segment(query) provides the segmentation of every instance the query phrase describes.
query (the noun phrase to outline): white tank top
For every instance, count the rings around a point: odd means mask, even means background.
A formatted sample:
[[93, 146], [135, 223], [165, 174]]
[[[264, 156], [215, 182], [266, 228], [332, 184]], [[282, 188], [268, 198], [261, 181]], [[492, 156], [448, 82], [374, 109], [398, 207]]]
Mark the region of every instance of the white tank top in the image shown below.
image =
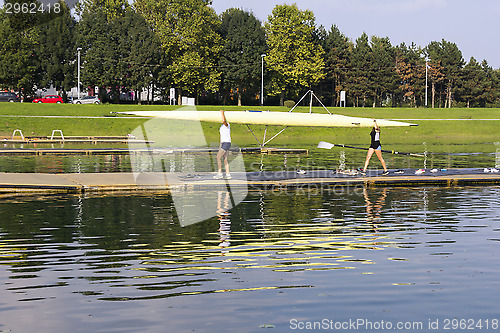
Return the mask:
[[220, 141], [223, 142], [231, 142], [230, 127], [229, 123], [227, 127], [223, 124], [222, 124], [219, 131], [220, 131]]

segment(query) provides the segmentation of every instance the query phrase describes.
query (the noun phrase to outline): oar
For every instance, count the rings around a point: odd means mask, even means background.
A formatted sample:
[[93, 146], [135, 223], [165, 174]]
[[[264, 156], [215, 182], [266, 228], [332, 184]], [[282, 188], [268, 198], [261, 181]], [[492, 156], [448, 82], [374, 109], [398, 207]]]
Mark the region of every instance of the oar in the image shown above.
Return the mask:
[[[338, 147], [356, 149], [364, 150], [368, 150], [370, 148], [360, 147], [351, 146], [340, 144], [333, 144], [328, 142], [322, 141], [318, 144], [317, 148], [330, 149], [337, 146]], [[424, 156], [426, 155], [401, 152], [386, 150], [382, 150], [382, 152], [393, 154], [420, 157], [426, 157]]]

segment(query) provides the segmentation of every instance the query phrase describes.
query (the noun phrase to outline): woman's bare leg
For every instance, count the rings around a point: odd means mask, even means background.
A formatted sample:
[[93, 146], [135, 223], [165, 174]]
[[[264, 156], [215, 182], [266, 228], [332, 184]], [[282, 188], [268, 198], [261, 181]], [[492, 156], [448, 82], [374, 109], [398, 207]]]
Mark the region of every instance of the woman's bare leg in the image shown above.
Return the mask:
[[225, 151], [223, 149], [219, 148], [217, 155], [217, 156], [218, 174], [222, 174], [222, 161], [221, 159], [223, 158]]
[[229, 152], [227, 151], [226, 150], [224, 156], [223, 154], [225, 168], [226, 172], [226, 175], [229, 175], [230, 173], [229, 169], [228, 156]]
[[387, 167], [386, 166], [385, 161], [382, 156], [382, 151], [380, 150], [376, 150], [375, 152], [383, 167], [384, 171], [387, 171]]
[[365, 164], [363, 170], [365, 173], [366, 171], [366, 170], [368, 166], [370, 159], [373, 154], [374, 150], [373, 148], [369, 148], [366, 159]]

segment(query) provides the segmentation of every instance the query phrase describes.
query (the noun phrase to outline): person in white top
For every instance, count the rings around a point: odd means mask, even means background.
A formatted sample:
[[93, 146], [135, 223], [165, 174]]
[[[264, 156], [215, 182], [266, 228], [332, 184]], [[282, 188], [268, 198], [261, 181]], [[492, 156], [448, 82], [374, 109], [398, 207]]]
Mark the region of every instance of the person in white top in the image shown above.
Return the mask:
[[229, 150], [231, 146], [231, 140], [230, 125], [228, 124], [223, 110], [220, 110], [222, 117], [222, 124], [219, 129], [220, 135], [220, 146], [217, 154], [218, 174], [213, 178], [218, 179], [223, 178], [222, 169], [222, 158], [224, 161], [225, 169], [226, 173], [225, 179], [232, 179], [229, 171], [228, 154]]

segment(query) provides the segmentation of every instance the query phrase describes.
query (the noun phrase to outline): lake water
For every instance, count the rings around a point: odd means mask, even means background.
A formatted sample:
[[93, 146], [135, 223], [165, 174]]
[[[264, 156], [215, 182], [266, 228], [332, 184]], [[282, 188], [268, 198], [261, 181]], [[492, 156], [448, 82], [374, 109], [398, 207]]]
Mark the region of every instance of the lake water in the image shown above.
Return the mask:
[[4, 197], [0, 202], [0, 332], [286, 332], [312, 328], [343, 332], [403, 331], [414, 332], [465, 331], [475, 330], [498, 332], [500, 316], [500, 260], [500, 186], [458, 188], [373, 188], [353, 187], [333, 192], [314, 191], [250, 192], [242, 203], [230, 211], [225, 210], [228, 199], [221, 192], [220, 205], [212, 218], [186, 227], [179, 226], [171, 196], [152, 194], [90, 196], [86, 195], [69, 195]]

